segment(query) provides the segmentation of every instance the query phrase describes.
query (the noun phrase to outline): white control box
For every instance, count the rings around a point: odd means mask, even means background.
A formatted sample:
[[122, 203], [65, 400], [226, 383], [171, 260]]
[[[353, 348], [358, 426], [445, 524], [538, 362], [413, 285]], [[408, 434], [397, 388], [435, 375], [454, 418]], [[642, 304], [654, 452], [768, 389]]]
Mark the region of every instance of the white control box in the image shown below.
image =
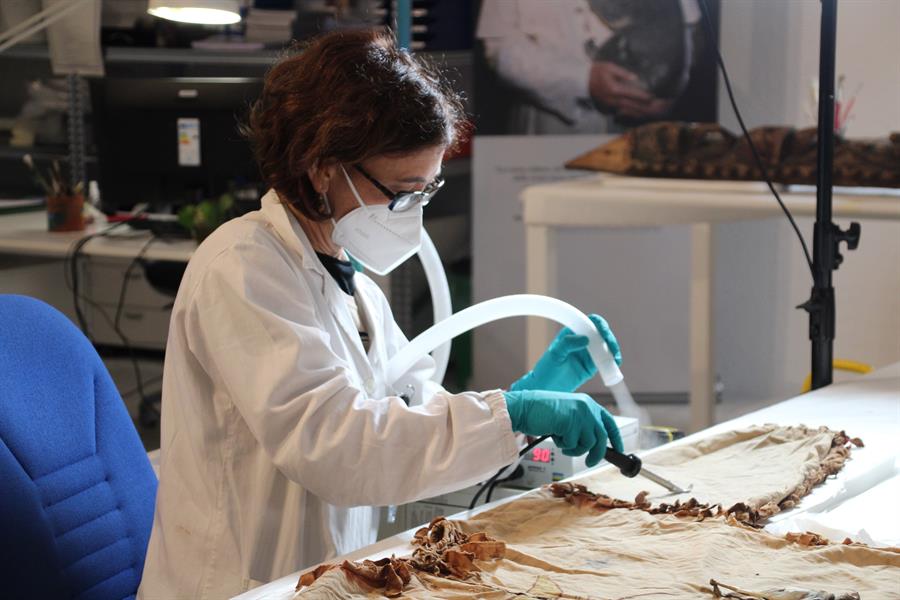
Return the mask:
[[[578, 473], [587, 469], [585, 462], [586, 455], [571, 457], [564, 455], [549, 438], [537, 446], [524, 457], [520, 463], [523, 468], [523, 475], [519, 478], [504, 482], [504, 486], [531, 489], [569, 478]], [[639, 450], [639, 427], [637, 419], [625, 417], [615, 416], [615, 420], [623, 439], [625, 454]]]

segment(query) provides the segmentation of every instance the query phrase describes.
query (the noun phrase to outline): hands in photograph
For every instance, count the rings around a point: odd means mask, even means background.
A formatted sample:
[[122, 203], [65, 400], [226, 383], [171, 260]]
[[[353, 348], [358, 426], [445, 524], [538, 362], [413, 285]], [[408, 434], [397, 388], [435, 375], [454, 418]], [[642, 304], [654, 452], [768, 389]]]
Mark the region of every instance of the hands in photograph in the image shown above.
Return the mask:
[[588, 89], [591, 96], [604, 112], [611, 112], [619, 116], [640, 119], [658, 117], [668, 111], [674, 100], [657, 98], [643, 88], [637, 75], [611, 62], [599, 61], [592, 64], [590, 72]]

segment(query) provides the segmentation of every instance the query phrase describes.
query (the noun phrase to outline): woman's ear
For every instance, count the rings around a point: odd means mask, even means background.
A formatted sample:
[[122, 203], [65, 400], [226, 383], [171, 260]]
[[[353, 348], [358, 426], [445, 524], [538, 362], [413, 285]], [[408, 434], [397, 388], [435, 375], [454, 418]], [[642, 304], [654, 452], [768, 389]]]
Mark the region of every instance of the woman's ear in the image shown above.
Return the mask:
[[317, 194], [324, 194], [328, 193], [330, 187], [333, 182], [339, 168], [337, 163], [330, 163], [322, 164], [317, 162], [312, 165], [308, 171], [309, 178]]

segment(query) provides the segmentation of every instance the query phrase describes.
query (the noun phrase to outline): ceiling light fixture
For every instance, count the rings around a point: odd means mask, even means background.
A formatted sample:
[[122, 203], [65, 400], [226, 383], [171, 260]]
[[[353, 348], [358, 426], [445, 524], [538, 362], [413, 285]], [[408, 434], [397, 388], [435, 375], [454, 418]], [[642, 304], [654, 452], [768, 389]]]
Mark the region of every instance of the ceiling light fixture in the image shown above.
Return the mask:
[[150, 0], [148, 6], [148, 13], [157, 17], [178, 22], [211, 25], [227, 25], [239, 22], [241, 18], [239, 11], [241, 3], [237, 0]]

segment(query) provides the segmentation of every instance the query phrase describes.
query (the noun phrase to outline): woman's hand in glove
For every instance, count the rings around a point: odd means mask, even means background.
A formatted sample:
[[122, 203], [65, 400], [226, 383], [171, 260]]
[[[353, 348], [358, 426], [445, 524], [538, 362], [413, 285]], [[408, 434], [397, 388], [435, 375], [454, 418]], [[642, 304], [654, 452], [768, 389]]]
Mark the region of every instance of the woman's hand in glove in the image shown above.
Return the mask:
[[[549, 390], [567, 392], [573, 392], [596, 374], [597, 369], [588, 351], [589, 340], [587, 336], [573, 334], [572, 330], [567, 327], [561, 330], [532, 370], [510, 386], [511, 391], [532, 390]], [[593, 314], [588, 316], [605, 342], [616, 363], [620, 366], [622, 361], [620, 346], [606, 320], [600, 315]]]
[[623, 442], [619, 431], [611, 414], [587, 395], [541, 390], [505, 391], [507, 407], [512, 423], [513, 430], [532, 436], [551, 435], [559, 448], [568, 456], [578, 456], [587, 453], [586, 464], [592, 468], [604, 458], [608, 440], [617, 451], [623, 451]]

